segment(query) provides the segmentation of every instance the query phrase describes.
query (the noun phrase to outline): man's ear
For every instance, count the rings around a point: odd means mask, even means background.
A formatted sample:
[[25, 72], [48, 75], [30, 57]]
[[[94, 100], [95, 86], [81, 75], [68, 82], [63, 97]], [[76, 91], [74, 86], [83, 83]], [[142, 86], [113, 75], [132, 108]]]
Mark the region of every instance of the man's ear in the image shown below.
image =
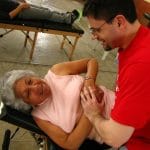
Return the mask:
[[118, 27], [125, 27], [126, 25], [126, 18], [122, 15], [117, 15], [114, 19]]

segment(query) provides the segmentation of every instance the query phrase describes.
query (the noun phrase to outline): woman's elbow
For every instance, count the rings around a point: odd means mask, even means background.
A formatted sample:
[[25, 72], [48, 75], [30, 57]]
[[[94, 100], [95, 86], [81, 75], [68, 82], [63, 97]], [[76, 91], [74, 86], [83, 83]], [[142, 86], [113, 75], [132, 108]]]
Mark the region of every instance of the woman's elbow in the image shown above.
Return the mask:
[[79, 146], [73, 143], [71, 143], [67, 144], [69, 143], [65, 144], [65, 143], [60, 146], [64, 149], [73, 150], [78, 150]]
[[78, 143], [75, 141], [70, 140], [66, 138], [62, 139], [64, 140], [60, 140], [62, 141], [60, 142], [61, 141], [57, 142], [59, 146], [63, 148], [63, 149], [74, 150], [78, 150], [78, 149], [80, 145], [80, 143]]
[[78, 150], [80, 146], [80, 143], [76, 141], [66, 141], [65, 148], [64, 146], [65, 149], [74, 150]]

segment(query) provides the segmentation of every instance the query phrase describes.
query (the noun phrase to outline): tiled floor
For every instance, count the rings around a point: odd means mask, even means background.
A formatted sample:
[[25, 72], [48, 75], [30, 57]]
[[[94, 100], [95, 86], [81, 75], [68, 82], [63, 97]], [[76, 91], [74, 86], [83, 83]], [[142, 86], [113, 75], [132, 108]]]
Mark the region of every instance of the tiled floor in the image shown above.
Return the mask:
[[[27, 48], [23, 48], [24, 35], [19, 31], [13, 31], [13, 32], [0, 39], [0, 77], [7, 71], [14, 69], [30, 69], [36, 72], [42, 77], [52, 65], [59, 62], [68, 61], [66, 54], [67, 51], [60, 49], [60, 41], [62, 37], [57, 35], [53, 35], [40, 33], [36, 45], [35, 50], [32, 61], [30, 63], [29, 58], [30, 47], [28, 44]], [[100, 64], [98, 77], [96, 83], [104, 85], [113, 90], [115, 82], [117, 64], [116, 59], [116, 50], [112, 51], [107, 55], [105, 60], [101, 60], [104, 52], [102, 46], [96, 41], [92, 41], [90, 35], [88, 31], [88, 26], [86, 18], [82, 18], [77, 24], [82, 28], [83, 28], [85, 32], [82, 38], [80, 38], [75, 51], [73, 55], [73, 60], [80, 59], [86, 57], [94, 57], [98, 59]], [[77, 0], [32, 0], [32, 3], [49, 7], [63, 11], [70, 11], [75, 8], [82, 9], [83, 1], [81, 0], [75, 1]], [[10, 145], [10, 150], [36, 150], [37, 146], [34, 140], [28, 131], [21, 129], [17, 135], [15, 136]], [[0, 121], [0, 144], [1, 146], [5, 129], [10, 128], [14, 131], [16, 127], [10, 124]], [[4, 29], [0, 29], [0, 33], [4, 33]]]

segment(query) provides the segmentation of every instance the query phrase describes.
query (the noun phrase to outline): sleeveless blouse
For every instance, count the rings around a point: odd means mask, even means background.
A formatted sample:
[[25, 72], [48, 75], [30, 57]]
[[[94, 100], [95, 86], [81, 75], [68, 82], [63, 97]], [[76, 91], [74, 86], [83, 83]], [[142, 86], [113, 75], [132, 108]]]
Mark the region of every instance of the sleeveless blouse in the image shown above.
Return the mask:
[[51, 97], [48, 98], [43, 102], [33, 109], [35, 110], [32, 111], [32, 115], [43, 120], [49, 121], [50, 122], [58, 126], [68, 133], [71, 132], [79, 118], [80, 118], [82, 111], [80, 101], [80, 93], [83, 83], [83, 79], [81, 76], [77, 75], [66, 75], [62, 76], [54, 74], [50, 69], [44, 79], [46, 83], [50, 86], [51, 92]]

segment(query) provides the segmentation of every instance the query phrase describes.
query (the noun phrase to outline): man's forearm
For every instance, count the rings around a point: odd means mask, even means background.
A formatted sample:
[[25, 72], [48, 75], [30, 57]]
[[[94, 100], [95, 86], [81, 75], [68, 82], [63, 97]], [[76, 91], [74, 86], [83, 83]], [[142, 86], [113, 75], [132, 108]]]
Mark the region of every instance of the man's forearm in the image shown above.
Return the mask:
[[111, 119], [105, 119], [102, 115], [98, 114], [94, 116], [91, 118], [91, 121], [97, 132], [105, 143], [109, 145], [114, 147], [114, 143], [113, 139], [116, 137], [113, 136], [114, 130], [115, 128], [112, 126]]
[[106, 120], [103, 116], [102, 118], [102, 115], [98, 114], [94, 115], [90, 118], [90, 120], [93, 124], [99, 135], [103, 137], [104, 138], [106, 133], [105, 132], [105, 128], [103, 129], [102, 127], [104, 123], [105, 125]]

